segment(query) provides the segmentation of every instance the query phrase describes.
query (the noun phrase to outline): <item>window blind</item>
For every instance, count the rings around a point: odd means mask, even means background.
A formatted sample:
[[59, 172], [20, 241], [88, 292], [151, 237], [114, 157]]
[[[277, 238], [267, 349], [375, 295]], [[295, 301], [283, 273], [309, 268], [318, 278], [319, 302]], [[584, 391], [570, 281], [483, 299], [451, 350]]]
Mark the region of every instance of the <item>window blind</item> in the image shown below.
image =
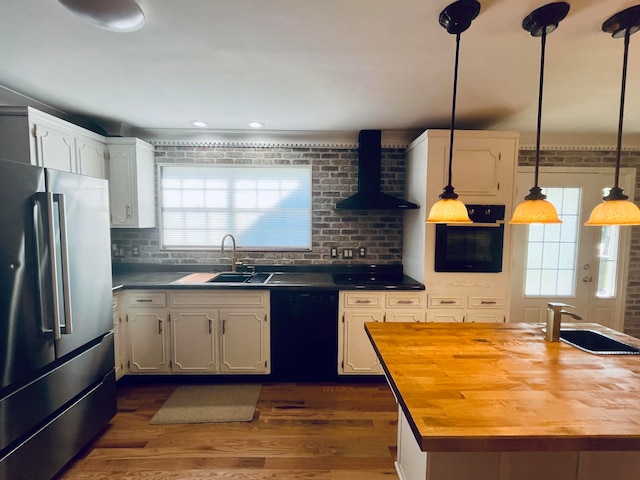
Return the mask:
[[311, 250], [311, 166], [180, 166], [160, 165], [161, 242], [163, 248], [207, 249], [220, 248], [222, 237], [227, 233], [233, 234], [239, 249], [252, 250]]

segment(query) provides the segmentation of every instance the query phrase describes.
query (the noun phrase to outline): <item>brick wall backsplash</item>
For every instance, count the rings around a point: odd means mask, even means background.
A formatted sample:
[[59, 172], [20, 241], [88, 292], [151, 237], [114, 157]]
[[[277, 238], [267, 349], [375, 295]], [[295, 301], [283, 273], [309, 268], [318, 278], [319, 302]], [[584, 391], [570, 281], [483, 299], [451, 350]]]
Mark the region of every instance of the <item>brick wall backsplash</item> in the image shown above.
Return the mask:
[[[156, 161], [163, 163], [236, 164], [311, 164], [313, 173], [313, 189], [312, 250], [303, 252], [259, 252], [239, 251], [239, 259], [250, 264], [302, 265], [306, 264], [325, 265], [402, 263], [402, 211], [342, 211], [334, 209], [335, 203], [357, 191], [357, 148], [309, 147], [223, 147], [159, 146], [156, 150]], [[228, 265], [231, 259], [227, 252], [221, 255], [219, 245], [207, 251], [182, 251], [160, 249], [158, 228], [146, 229], [111, 229], [112, 243], [123, 249], [124, 256], [114, 258], [114, 263], [175, 264], [193, 265]], [[634, 227], [632, 233], [625, 317], [625, 332], [640, 338], [640, 228]], [[541, 166], [593, 167], [613, 167], [615, 163], [615, 152], [610, 150], [558, 150], [541, 150]], [[403, 198], [405, 162], [404, 148], [382, 148], [382, 191]], [[640, 160], [640, 152], [624, 151], [621, 157], [622, 167], [636, 167]], [[522, 149], [519, 156], [519, 166], [533, 166], [535, 162], [535, 151]], [[331, 247], [336, 247], [341, 255], [343, 248], [353, 248], [354, 259], [330, 258]], [[358, 258], [356, 249], [361, 246], [367, 247], [366, 258]], [[636, 177], [636, 193], [640, 195], [640, 176]], [[132, 256], [133, 246], [139, 248], [139, 257]]]
[[[238, 244], [238, 258], [245, 263], [286, 265], [305, 264], [375, 264], [402, 263], [402, 211], [347, 211], [334, 209], [335, 203], [357, 191], [357, 148], [279, 147], [224, 147], [158, 146], [156, 150], [156, 161], [160, 163], [235, 164], [252, 165], [279, 164], [312, 165], [312, 249], [308, 251], [267, 252], [245, 251]], [[208, 250], [165, 250], [160, 248], [159, 229], [119, 229], [111, 229], [112, 240], [123, 252], [122, 256], [113, 258], [114, 263], [188, 264], [228, 265], [230, 261], [229, 251], [221, 254], [219, 244]], [[404, 188], [405, 155], [403, 148], [382, 148], [381, 188], [386, 193], [402, 197]], [[342, 253], [343, 248], [353, 249], [353, 259], [344, 259]], [[357, 247], [366, 247], [366, 257], [358, 257]], [[331, 247], [338, 248], [339, 258], [331, 258]], [[139, 256], [133, 257], [133, 246], [139, 248]]]

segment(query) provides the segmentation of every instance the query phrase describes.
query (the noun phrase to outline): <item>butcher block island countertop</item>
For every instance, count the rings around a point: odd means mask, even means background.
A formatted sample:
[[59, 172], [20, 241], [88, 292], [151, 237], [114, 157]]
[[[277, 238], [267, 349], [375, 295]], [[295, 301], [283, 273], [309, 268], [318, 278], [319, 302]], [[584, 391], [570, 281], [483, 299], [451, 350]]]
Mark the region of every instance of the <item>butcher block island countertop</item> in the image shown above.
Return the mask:
[[[575, 454], [576, 470], [585, 452], [610, 452], [628, 454], [622, 461], [638, 468], [629, 478], [640, 478], [640, 454], [630, 451], [640, 451], [640, 355], [595, 355], [561, 342], [547, 342], [544, 338], [541, 324], [365, 323], [365, 328], [383, 365], [386, 376], [399, 404], [399, 431], [404, 421], [410, 430], [402, 435], [415, 438], [416, 446], [421, 452], [504, 452], [547, 452]], [[572, 323], [562, 327], [596, 330], [635, 346], [640, 346], [640, 340], [595, 324]], [[479, 478], [519, 478], [505, 474], [504, 460], [496, 460], [500, 475], [479, 474]], [[582, 475], [572, 473], [551, 478], [590, 478], [582, 465]], [[436, 475], [418, 476], [404, 475], [399, 468], [400, 478], [440, 478]], [[456, 477], [450, 473], [442, 478], [477, 478], [472, 475]], [[547, 462], [539, 458], [534, 464]], [[614, 476], [604, 478], [628, 478]]]

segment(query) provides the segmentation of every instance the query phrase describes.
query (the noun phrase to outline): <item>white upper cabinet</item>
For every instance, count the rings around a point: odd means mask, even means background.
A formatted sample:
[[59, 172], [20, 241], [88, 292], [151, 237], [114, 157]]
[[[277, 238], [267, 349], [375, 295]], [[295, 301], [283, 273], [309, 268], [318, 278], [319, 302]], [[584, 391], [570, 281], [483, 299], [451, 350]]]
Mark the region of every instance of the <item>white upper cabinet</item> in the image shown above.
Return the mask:
[[0, 156], [7, 159], [80, 174], [102, 178], [106, 178], [105, 137], [30, 107], [0, 107]]
[[123, 228], [147, 228], [156, 226], [154, 176], [154, 146], [135, 138], [108, 137], [107, 143], [109, 162], [110, 196], [111, 226]]

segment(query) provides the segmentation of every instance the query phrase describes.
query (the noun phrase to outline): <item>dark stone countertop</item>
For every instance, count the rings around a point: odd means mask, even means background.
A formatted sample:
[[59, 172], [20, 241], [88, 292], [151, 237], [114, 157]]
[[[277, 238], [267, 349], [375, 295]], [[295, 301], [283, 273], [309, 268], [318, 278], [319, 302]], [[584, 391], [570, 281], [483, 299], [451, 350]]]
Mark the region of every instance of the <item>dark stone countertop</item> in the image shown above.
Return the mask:
[[[424, 285], [403, 274], [401, 265], [371, 265], [325, 268], [278, 266], [257, 266], [241, 269], [245, 271], [257, 271], [273, 273], [272, 277], [265, 283], [232, 283], [178, 282], [184, 277], [194, 273], [193, 269], [175, 266], [176, 270], [159, 269], [154, 271], [152, 266], [145, 266], [139, 269], [134, 266], [114, 268], [113, 275], [113, 291], [121, 289], [216, 289], [321, 290], [424, 290]], [[337, 273], [352, 275], [362, 275], [366, 278], [372, 271], [377, 275], [388, 276], [393, 279], [382, 282], [365, 281], [352, 284], [335, 284], [332, 274]], [[215, 268], [200, 268], [196, 271], [215, 273]]]

